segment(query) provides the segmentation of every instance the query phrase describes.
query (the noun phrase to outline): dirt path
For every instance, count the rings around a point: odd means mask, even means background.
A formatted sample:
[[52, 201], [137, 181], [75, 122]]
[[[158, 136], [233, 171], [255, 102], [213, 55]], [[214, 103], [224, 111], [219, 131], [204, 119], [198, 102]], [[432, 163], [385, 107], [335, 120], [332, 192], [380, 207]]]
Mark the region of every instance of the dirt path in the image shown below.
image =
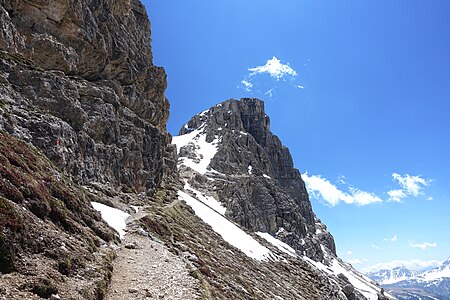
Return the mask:
[[[188, 300], [197, 298], [198, 282], [193, 277], [189, 276], [185, 261], [181, 258], [171, 253], [159, 242], [151, 240], [149, 237], [141, 235], [137, 233], [128, 233], [125, 237], [114, 263], [114, 268], [111, 285], [106, 300], [150, 299], [159, 299]], [[138, 213], [135, 217], [142, 214]]]

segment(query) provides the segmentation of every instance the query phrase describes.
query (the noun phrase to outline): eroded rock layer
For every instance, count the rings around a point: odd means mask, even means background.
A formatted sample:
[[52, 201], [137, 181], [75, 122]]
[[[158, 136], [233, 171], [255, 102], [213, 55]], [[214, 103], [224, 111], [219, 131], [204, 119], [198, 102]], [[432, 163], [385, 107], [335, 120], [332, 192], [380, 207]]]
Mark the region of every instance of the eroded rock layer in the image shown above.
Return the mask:
[[50, 159], [82, 183], [96, 181], [152, 193], [161, 181], [164, 155], [169, 138], [165, 128], [168, 117], [169, 104], [164, 95], [166, 76], [164, 70], [152, 64], [150, 41], [150, 26], [145, 9], [139, 1], [132, 0], [108, 1], [67, 1], [9, 1], [3, 0], [0, 7], [0, 99], [1, 103], [0, 128], [41, 148]]
[[[192, 183], [197, 186], [206, 186], [217, 193], [218, 198], [226, 208], [226, 215], [251, 231], [267, 232], [292, 246], [300, 252], [320, 262], [325, 258], [320, 245], [327, 247], [329, 251], [335, 255], [335, 246], [333, 238], [324, 225], [318, 220], [313, 212], [304, 183], [298, 170], [294, 168], [292, 158], [289, 151], [270, 130], [270, 120], [264, 110], [264, 102], [257, 99], [241, 99], [240, 101], [234, 100], [228, 100], [204, 112], [193, 117], [180, 131], [181, 136], [197, 130], [205, 135], [206, 143], [218, 139], [217, 151], [209, 164], [211, 172], [206, 175], [209, 179]], [[192, 157], [197, 150], [187, 145], [180, 150], [180, 156]]]

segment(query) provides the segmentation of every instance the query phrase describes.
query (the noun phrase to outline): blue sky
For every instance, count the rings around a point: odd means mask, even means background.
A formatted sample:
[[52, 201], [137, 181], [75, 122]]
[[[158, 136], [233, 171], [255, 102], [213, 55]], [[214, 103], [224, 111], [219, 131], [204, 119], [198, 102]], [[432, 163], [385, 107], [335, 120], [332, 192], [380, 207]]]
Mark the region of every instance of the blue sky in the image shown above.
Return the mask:
[[237, 0], [217, 1], [195, 0], [145, 1], [152, 23], [154, 63], [165, 68], [168, 74], [168, 88], [166, 94], [171, 104], [171, 115], [167, 129], [173, 134], [193, 115], [229, 98], [256, 97], [264, 99], [272, 130], [290, 149], [296, 166], [303, 174], [310, 189], [313, 208], [335, 237], [339, 255], [363, 271], [401, 261], [412, 265], [425, 265], [430, 261], [447, 259], [450, 254], [450, 128], [450, 2], [446, 0], [315, 1], [291, 0]]

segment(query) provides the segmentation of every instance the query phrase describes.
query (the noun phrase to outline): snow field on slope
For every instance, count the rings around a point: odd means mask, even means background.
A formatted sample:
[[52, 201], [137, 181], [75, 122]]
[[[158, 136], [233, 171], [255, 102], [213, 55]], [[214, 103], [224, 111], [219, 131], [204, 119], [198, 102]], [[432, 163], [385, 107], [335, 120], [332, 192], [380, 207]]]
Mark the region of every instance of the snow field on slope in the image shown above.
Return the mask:
[[297, 257], [296, 251], [291, 247], [287, 244], [270, 235], [269, 233], [261, 232], [256, 232], [256, 234], [263, 238], [271, 244], [278, 248], [281, 251], [293, 257]]
[[91, 202], [94, 209], [100, 212], [103, 219], [107, 224], [113, 228], [118, 232], [121, 239], [123, 239], [125, 234], [124, 230], [126, 227], [126, 220], [130, 215], [120, 210], [97, 202]]
[[196, 215], [206, 223], [227, 242], [241, 251], [249, 257], [259, 261], [272, 259], [273, 260], [277, 258], [270, 250], [263, 246], [252, 237], [237, 226], [228, 220], [226, 218], [198, 200], [194, 198], [182, 191], [178, 191], [179, 200], [184, 200], [194, 211]]
[[192, 192], [196, 194], [196, 199], [200, 201], [216, 212], [222, 215], [224, 215], [226, 211], [226, 208], [218, 201], [214, 198], [210, 196], [206, 196], [204, 195], [199, 191], [193, 188], [187, 183], [185, 183], [184, 189]]
[[341, 273], [347, 277], [350, 282], [355, 288], [358, 291], [362, 294], [369, 300], [378, 300], [377, 293], [381, 290], [369, 281], [371, 280], [364, 276], [361, 276], [355, 273], [351, 272], [347, 270], [340, 264], [338, 260], [333, 259], [330, 267], [327, 266], [319, 262], [314, 261], [306, 256], [303, 256], [303, 259], [307, 261], [314, 266], [321, 270], [325, 272], [336, 276]]
[[186, 134], [178, 136], [174, 136], [171, 142], [177, 146], [177, 153], [179, 154], [182, 147], [187, 145], [191, 143], [195, 145], [195, 153], [200, 162], [197, 162], [192, 159], [185, 157], [180, 157], [179, 162], [199, 173], [204, 174], [208, 171], [207, 169], [212, 159], [216, 154], [218, 150], [219, 138], [214, 139], [211, 143], [206, 142], [206, 135], [204, 132], [203, 124], [200, 128]]
[[439, 280], [445, 277], [449, 277], [450, 279], [450, 267], [446, 267], [448, 268], [432, 270], [426, 272], [422, 274], [417, 277], [418, 280], [429, 281]]

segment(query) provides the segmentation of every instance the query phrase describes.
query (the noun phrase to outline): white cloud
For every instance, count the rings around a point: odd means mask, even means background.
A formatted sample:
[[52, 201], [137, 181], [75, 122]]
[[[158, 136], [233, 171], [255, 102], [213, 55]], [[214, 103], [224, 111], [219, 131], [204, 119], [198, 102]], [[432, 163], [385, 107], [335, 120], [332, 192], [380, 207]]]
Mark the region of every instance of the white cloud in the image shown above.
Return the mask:
[[349, 252], [348, 250], [346, 254], [348, 255], [352, 255], [353, 254], [352, 251], [349, 250]]
[[237, 88], [242, 89], [246, 92], [252, 94], [255, 96], [268, 96], [272, 99], [275, 98], [275, 90], [293, 89], [300, 90], [306, 89], [297, 79], [298, 73], [288, 63], [283, 62], [274, 55], [272, 58], [267, 60], [263, 65], [248, 68], [249, 73], [243, 78]]
[[272, 98], [273, 94], [273, 92], [274, 88], [272, 88], [270, 89], [264, 93], [264, 95], [268, 95], [270, 99]]
[[389, 196], [389, 200], [395, 202], [402, 202], [402, 199], [408, 196], [418, 197], [421, 194], [424, 187], [429, 185], [430, 180], [425, 179], [420, 176], [412, 176], [408, 174], [403, 176], [397, 173], [393, 173], [392, 176], [394, 181], [398, 183], [401, 187], [401, 189], [396, 189], [388, 191], [387, 193]]
[[409, 246], [415, 248], [419, 248], [423, 250], [426, 250], [428, 248], [433, 248], [437, 246], [437, 244], [436, 242], [430, 243], [431, 242], [415, 243], [410, 241], [409, 244]]
[[371, 247], [377, 250], [381, 250], [381, 248], [379, 246], [375, 245], [372, 244]]
[[349, 187], [349, 192], [345, 192], [339, 189], [334, 185], [324, 178], [319, 175], [314, 175], [310, 176], [305, 172], [302, 176], [307, 188], [309, 193], [313, 196], [324, 201], [331, 206], [335, 206], [341, 202], [348, 203], [346, 204], [366, 205], [378, 202], [382, 202], [382, 200], [378, 197], [372, 193], [366, 192], [353, 187]]
[[395, 202], [402, 202], [402, 199], [407, 196], [406, 195], [404, 191], [399, 189], [397, 190], [391, 190], [386, 193], [389, 195], [389, 200]]
[[373, 272], [385, 269], [391, 269], [402, 266], [408, 268], [412, 270], [422, 270], [430, 267], [434, 267], [439, 266], [442, 262], [437, 260], [433, 260], [427, 261], [415, 259], [415, 260], [406, 261], [404, 260], [394, 260], [389, 262], [379, 263], [372, 265], [362, 269], [362, 271], [366, 273], [369, 272]]
[[393, 242], [397, 241], [397, 234], [393, 234], [395, 235], [389, 240], [392, 242]]
[[427, 199], [427, 201], [432, 201], [433, 199], [432, 195], [431, 197], [430, 195]]
[[265, 65], [251, 68], [247, 69], [251, 72], [249, 76], [253, 76], [257, 74], [261, 74], [266, 73], [270, 75], [273, 79], [279, 80], [288, 75], [293, 77], [297, 76], [297, 72], [288, 65], [290, 64], [283, 64], [279, 59], [274, 56], [273, 57], [273, 58], [268, 60]]

